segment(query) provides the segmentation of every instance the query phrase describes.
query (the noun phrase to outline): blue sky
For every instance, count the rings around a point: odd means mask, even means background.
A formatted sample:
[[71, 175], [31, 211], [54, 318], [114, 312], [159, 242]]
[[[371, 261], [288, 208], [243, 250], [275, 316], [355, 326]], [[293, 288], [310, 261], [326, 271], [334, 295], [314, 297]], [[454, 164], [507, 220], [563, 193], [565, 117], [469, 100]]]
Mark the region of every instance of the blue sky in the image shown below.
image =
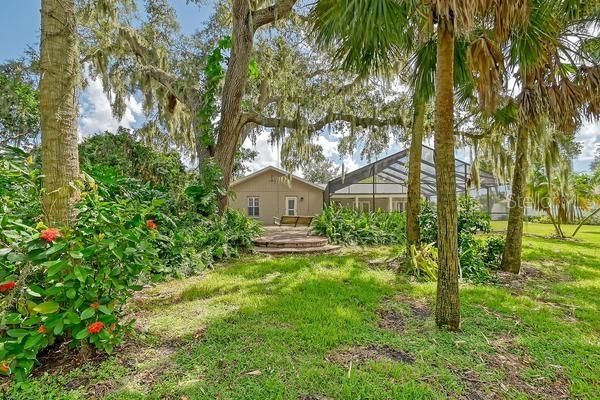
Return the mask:
[[[39, 44], [40, 0], [0, 0], [0, 62], [21, 56], [26, 48], [30, 46], [37, 48]], [[127, 127], [137, 127], [144, 121], [141, 105], [134, 97], [130, 98], [127, 111], [122, 121], [117, 121], [112, 117], [109, 104], [102, 91], [102, 85], [98, 82], [91, 82], [81, 95], [81, 106], [80, 129], [84, 136], [100, 131], [109, 130], [114, 130], [120, 125]], [[180, 24], [184, 33], [192, 33], [206, 20], [212, 11], [211, 1], [207, 1], [208, 5], [200, 6], [193, 4], [188, 4], [186, 0], [169, 0], [176, 10]], [[574, 165], [576, 170], [587, 170], [593, 157], [596, 146], [600, 145], [600, 123], [587, 123], [577, 132], [577, 140], [583, 144], [583, 153]], [[277, 150], [270, 145], [267, 134], [263, 134], [258, 137], [255, 148], [261, 153], [254, 165], [255, 168], [278, 164]], [[334, 137], [327, 135], [319, 138], [318, 142], [323, 146], [326, 155], [336, 162], [344, 162], [347, 170], [351, 170], [365, 163], [357, 157], [341, 159], [337, 154], [337, 143]], [[399, 150], [399, 146], [395, 145], [387, 153]], [[250, 146], [249, 142], [245, 144]]]

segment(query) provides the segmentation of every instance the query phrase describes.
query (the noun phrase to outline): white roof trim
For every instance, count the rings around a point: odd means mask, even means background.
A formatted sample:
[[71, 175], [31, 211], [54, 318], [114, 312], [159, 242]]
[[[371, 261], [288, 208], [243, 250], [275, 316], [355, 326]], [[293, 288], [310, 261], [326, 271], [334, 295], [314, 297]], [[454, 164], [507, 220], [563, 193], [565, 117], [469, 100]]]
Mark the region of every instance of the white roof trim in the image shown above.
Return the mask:
[[[268, 166], [255, 172], [240, 178], [230, 184], [230, 188], [234, 186], [264, 173], [268, 171], [274, 171], [286, 176], [290, 175], [289, 173], [279, 168], [272, 166]], [[319, 185], [311, 182], [295, 175], [291, 174], [291, 178], [311, 186], [317, 188], [322, 191], [324, 190], [324, 186]]]

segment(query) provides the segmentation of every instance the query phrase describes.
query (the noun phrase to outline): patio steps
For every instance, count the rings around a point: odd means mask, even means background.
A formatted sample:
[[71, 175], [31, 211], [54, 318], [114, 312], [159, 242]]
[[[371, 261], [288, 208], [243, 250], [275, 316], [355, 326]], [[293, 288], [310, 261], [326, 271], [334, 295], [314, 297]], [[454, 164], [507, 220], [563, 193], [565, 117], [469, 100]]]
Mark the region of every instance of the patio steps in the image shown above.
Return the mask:
[[334, 245], [330, 245], [328, 244], [324, 246], [312, 247], [265, 247], [257, 246], [254, 248], [256, 252], [264, 254], [277, 255], [292, 255], [315, 254], [324, 254], [336, 252], [340, 250], [342, 246]]
[[278, 255], [322, 254], [335, 252], [342, 248], [340, 246], [329, 244], [328, 239], [320, 236], [307, 236], [308, 230], [304, 229], [267, 228], [264, 235], [260, 238], [254, 241], [255, 251], [263, 254]]

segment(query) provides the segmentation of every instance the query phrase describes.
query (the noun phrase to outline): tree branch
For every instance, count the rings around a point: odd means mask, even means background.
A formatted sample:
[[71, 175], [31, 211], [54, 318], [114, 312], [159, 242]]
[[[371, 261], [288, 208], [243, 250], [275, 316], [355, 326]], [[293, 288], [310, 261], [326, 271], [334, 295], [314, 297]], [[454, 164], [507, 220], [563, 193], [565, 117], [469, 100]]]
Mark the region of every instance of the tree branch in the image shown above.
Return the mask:
[[255, 113], [245, 113], [242, 117], [242, 124], [253, 123], [268, 128], [283, 128], [294, 129], [305, 128], [312, 132], [319, 131], [329, 124], [335, 122], [345, 122], [352, 123], [357, 127], [361, 127], [365, 128], [375, 126], [379, 127], [390, 126], [404, 126], [404, 120], [399, 116], [386, 119], [382, 119], [371, 117], [358, 117], [350, 114], [340, 113], [329, 113], [321, 119], [311, 124], [303, 124], [302, 121], [282, 118], [268, 117]]
[[271, 23], [278, 19], [286, 17], [291, 11], [297, 0], [279, 0], [276, 4], [252, 12], [253, 23], [254, 31], [263, 26]]
[[130, 29], [123, 27], [119, 27], [119, 33], [124, 40], [128, 43], [133, 53], [141, 63], [140, 67], [154, 79], [168, 90], [180, 101], [188, 105], [192, 101], [191, 92], [182, 87], [178, 87], [177, 83], [178, 79], [170, 73], [153, 65], [151, 51], [140, 42]]

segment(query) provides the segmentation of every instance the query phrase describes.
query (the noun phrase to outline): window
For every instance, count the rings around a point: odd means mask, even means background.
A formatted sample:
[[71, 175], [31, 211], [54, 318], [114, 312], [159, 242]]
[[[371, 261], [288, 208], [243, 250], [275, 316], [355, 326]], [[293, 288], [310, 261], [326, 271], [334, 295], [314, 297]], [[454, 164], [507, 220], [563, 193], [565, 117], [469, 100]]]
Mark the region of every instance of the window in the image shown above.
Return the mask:
[[297, 214], [297, 197], [286, 197], [286, 215], [291, 216], [296, 216]]
[[401, 212], [403, 212], [405, 207], [405, 201], [401, 200], [394, 200], [393, 203], [393, 210]]
[[359, 210], [363, 212], [370, 212], [371, 210], [371, 201], [359, 201]]
[[248, 216], [253, 217], [258, 217], [259, 215], [259, 197], [248, 197]]

